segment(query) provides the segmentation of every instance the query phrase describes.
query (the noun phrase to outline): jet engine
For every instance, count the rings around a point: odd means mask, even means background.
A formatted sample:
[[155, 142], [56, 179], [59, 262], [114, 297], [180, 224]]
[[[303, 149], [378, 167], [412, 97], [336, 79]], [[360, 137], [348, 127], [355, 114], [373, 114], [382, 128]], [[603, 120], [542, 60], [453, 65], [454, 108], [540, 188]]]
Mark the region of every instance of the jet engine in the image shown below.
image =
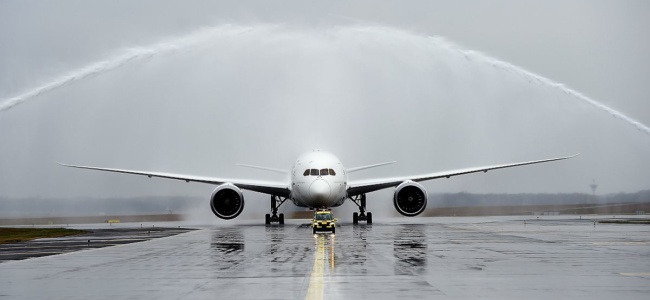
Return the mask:
[[210, 201], [210, 205], [213, 213], [218, 217], [222, 219], [232, 219], [238, 216], [243, 211], [244, 205], [244, 198], [241, 190], [234, 185], [227, 183], [217, 187], [212, 194]]
[[423, 212], [426, 207], [428, 196], [423, 186], [413, 181], [406, 181], [397, 186], [394, 195], [394, 205], [397, 211], [402, 215], [411, 217], [416, 216]]

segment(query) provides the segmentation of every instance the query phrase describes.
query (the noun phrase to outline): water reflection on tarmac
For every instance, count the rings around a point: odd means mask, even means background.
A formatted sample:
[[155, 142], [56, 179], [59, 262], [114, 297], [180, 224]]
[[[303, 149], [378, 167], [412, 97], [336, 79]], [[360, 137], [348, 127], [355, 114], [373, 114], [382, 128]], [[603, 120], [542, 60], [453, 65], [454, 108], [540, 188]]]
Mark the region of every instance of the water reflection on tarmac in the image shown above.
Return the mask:
[[123, 245], [4, 263], [0, 263], [0, 298], [13, 299], [100, 299], [113, 298], [161, 299], [250, 298], [275, 299], [335, 299], [358, 298], [381, 299], [409, 298], [418, 299], [452, 298], [547, 299], [555, 295], [563, 298], [600, 299], [612, 298], [645, 299], [650, 291], [650, 226], [636, 225], [593, 225], [591, 221], [560, 217], [524, 221], [525, 217], [485, 217], [481, 218], [421, 218], [388, 220], [371, 225], [340, 224], [335, 235], [327, 233], [312, 234], [309, 223], [293, 219], [283, 226], [232, 225], [228, 226], [211, 226], [174, 236]]
[[395, 258], [395, 275], [408, 275], [409, 273], [422, 274], [426, 273], [427, 263], [427, 248], [428, 246], [425, 234], [423, 229], [423, 225], [401, 225], [396, 226], [393, 234], [394, 238], [393, 245], [393, 254]]

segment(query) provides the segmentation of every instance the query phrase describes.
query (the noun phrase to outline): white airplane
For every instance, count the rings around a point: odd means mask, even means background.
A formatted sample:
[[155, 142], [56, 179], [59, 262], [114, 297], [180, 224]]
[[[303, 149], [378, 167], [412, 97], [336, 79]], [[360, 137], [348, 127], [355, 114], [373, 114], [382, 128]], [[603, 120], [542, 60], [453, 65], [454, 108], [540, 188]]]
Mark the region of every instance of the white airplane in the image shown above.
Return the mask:
[[359, 213], [353, 212], [353, 224], [363, 221], [372, 224], [372, 212], [366, 212], [366, 194], [383, 189], [395, 187], [393, 201], [396, 210], [402, 215], [411, 217], [419, 215], [426, 208], [428, 196], [423, 186], [418, 183], [423, 181], [492, 170], [568, 159], [578, 155], [540, 160], [455, 170], [411, 176], [355, 181], [348, 181], [349, 173], [394, 163], [388, 162], [346, 169], [336, 156], [317, 150], [299, 156], [291, 171], [248, 165], [243, 166], [283, 173], [290, 173], [290, 182], [268, 182], [244, 180], [236, 180], [169, 173], [143, 171], [60, 164], [68, 167], [140, 175], [180, 180], [188, 182], [198, 182], [218, 185], [210, 199], [210, 205], [214, 214], [221, 219], [234, 219], [244, 210], [244, 198], [242, 189], [271, 195], [271, 214], [266, 214], [265, 224], [277, 223], [284, 224], [284, 215], [277, 213], [279, 207], [289, 199], [297, 206], [313, 209], [325, 209], [342, 205], [346, 200], [350, 200], [359, 207]]

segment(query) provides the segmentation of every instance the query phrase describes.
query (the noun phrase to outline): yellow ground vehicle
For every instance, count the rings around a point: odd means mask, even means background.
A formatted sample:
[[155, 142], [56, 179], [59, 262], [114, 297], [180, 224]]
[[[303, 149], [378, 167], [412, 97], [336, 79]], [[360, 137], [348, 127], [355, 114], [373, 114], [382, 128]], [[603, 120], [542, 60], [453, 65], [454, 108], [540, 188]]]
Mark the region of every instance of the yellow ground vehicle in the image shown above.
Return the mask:
[[333, 233], [335, 233], [336, 224], [337, 220], [333, 215], [331, 211], [316, 211], [313, 218], [312, 223], [313, 232], [314, 234], [320, 231], [330, 231]]

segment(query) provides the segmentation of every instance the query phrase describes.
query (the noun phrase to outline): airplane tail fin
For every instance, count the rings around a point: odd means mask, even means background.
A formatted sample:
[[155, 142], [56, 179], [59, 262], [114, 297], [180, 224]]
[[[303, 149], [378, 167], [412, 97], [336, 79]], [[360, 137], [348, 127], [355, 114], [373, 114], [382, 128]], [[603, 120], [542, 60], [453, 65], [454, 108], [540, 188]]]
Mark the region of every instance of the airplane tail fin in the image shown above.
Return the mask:
[[382, 166], [390, 164], [396, 163], [396, 161], [390, 161], [392, 162], [387, 162], [369, 165], [351, 168], [350, 168], [346, 170], [349, 174], [350, 173], [366, 169]]

